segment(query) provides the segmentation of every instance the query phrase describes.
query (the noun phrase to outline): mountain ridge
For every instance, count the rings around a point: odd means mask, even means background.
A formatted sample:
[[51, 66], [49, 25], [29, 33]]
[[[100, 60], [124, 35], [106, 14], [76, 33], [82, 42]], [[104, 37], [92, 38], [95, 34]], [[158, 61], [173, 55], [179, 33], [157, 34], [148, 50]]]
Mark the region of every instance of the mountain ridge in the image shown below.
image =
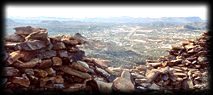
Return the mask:
[[124, 16], [120, 17], [109, 17], [105, 18], [101, 17], [89, 18], [71, 18], [55, 17], [9, 17], [5, 19], [9, 19], [24, 20], [36, 20], [40, 21], [44, 20], [48, 21], [48, 20], [52, 21], [51, 20], [70, 21], [74, 21], [87, 22], [109, 22], [124, 23], [135, 22], [146, 23], [158, 21], [169, 22], [177, 22], [181, 23], [192, 22], [206, 22], [206, 20], [203, 20], [199, 17], [169, 17], [153, 18], [145, 18], [139, 17], [135, 18], [133, 17]]

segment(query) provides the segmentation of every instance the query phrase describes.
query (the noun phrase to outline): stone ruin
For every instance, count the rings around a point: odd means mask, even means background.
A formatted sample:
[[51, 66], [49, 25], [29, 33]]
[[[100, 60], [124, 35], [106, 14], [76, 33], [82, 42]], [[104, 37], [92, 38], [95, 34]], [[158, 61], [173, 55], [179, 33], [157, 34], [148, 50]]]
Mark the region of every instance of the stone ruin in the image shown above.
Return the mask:
[[169, 51], [169, 55], [160, 57], [158, 60], [147, 60], [146, 65], [130, 66], [128, 68], [118, 67], [109, 67], [110, 62], [106, 60], [97, 58], [88, 58], [85, 56], [85, 52], [79, 49], [77, 45], [82, 45], [83, 40], [77, 37], [64, 35], [56, 36], [48, 36], [47, 29], [35, 27], [28, 26], [24, 27], [16, 27], [14, 34], [9, 35], [4, 38], [4, 55], [5, 53], [2, 82], [5, 90], [12, 92], [17, 90], [32, 91], [53, 91], [76, 92], [80, 91], [99, 92], [111, 93], [112, 92], [121, 92], [144, 91], [150, 91], [154, 90], [158, 91], [167, 90], [202, 90], [209, 89], [208, 80], [208, 59], [207, 61], [208, 54], [209, 32], [204, 33], [199, 39], [183, 41], [181, 45], [175, 46]]

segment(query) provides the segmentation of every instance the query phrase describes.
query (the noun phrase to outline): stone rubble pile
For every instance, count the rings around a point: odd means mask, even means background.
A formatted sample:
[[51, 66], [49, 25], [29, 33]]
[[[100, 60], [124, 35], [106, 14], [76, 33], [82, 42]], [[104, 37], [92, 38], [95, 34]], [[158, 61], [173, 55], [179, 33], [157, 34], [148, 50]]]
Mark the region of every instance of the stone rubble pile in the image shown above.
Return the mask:
[[131, 75], [132, 74], [134, 78], [134, 82], [136, 86], [136, 89], [140, 89], [144, 90], [148, 89], [155, 90], [183, 90], [181, 89], [188, 90], [204, 90], [209, 89], [208, 82], [208, 65], [209, 63], [207, 59], [208, 55], [209, 38], [210, 38], [209, 32], [205, 32], [199, 39], [193, 40], [184, 41], [179, 45], [171, 47], [173, 48], [169, 51], [169, 55], [160, 57], [158, 60], [148, 60], [146, 61], [146, 65], [142, 65], [133, 67], [132, 71]]
[[97, 58], [86, 58], [84, 51], [80, 50], [77, 46], [82, 44], [83, 40], [77, 37], [65, 36], [66, 35], [56, 36], [48, 36], [48, 33], [46, 29], [35, 27], [27, 26], [25, 27], [17, 27], [15, 33], [5, 37], [5, 52], [3, 72], [3, 84], [6, 89], [12, 90], [30, 90], [41, 91], [48, 90], [77, 91], [105, 92], [109, 93], [113, 91], [124, 92], [131, 92], [137, 90], [143, 91], [152, 90], [157, 90], [196, 89], [200, 90], [204, 89], [208, 89], [208, 60], [207, 62], [208, 52], [207, 45], [209, 38], [209, 32], [203, 34], [199, 39], [195, 40], [183, 41], [181, 45], [172, 47], [168, 56], [163, 56], [157, 60], [147, 60], [146, 65], [132, 66], [109, 67], [110, 62], [109, 61]]
[[66, 36], [65, 35], [59, 36], [49, 36], [48, 38], [48, 33], [46, 29], [35, 27], [28, 26], [24, 27], [15, 27], [15, 33], [5, 37], [5, 52], [3, 72], [3, 84], [6, 89], [12, 90], [33, 90], [37, 91], [50, 90], [76, 91], [89, 91], [94, 88], [93, 85], [97, 86], [99, 81], [105, 83], [111, 82], [117, 77], [108, 73], [105, 69], [110, 62], [101, 59], [91, 58], [86, 58], [84, 51], [80, 50], [77, 46], [82, 44], [82, 40], [76, 37]]

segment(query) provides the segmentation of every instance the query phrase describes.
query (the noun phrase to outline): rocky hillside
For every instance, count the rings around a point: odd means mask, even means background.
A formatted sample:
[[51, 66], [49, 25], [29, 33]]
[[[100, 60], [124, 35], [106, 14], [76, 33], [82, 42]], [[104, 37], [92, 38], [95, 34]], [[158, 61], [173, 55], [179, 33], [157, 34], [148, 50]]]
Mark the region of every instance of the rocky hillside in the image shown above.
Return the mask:
[[207, 59], [208, 55], [208, 48], [209, 32], [203, 34], [201, 38], [195, 40], [183, 41], [182, 45], [173, 47], [168, 56], [163, 56], [157, 60], [147, 60], [145, 65], [112, 67], [109, 66], [110, 62], [107, 60], [96, 58], [89, 58], [85, 56], [85, 52], [76, 47], [84, 42], [80, 36], [73, 36], [73, 37], [64, 35], [56, 36], [48, 36], [48, 32], [46, 29], [28, 26], [25, 27], [19, 27], [15, 28], [15, 33], [5, 37], [4, 41], [5, 52], [2, 83], [6, 91], [12, 92], [20, 90], [35, 91], [53, 91], [76, 92], [81, 91], [110, 93], [113, 92], [122, 92], [162, 90], [162, 91], [169, 90], [173, 91], [174, 90], [204, 90], [209, 89], [208, 82], [208, 63]]
[[82, 36], [81, 34], [77, 33], [73, 36], [76, 37], [81, 38], [83, 42], [83, 44], [79, 46], [79, 49], [86, 51], [85, 54], [87, 57], [92, 58], [99, 58], [107, 60], [108, 60], [113, 64], [110, 64], [110, 66], [117, 67], [121, 65], [130, 65], [128, 64], [134, 65], [134, 66], [138, 64], [138, 63], [143, 64], [145, 63], [145, 60], [143, 60], [150, 57], [148, 56], [147, 56], [139, 54], [138, 53], [131, 50], [128, 50], [121, 46], [119, 46], [113, 43], [108, 42], [104, 42], [99, 40], [88, 39], [88, 38]]

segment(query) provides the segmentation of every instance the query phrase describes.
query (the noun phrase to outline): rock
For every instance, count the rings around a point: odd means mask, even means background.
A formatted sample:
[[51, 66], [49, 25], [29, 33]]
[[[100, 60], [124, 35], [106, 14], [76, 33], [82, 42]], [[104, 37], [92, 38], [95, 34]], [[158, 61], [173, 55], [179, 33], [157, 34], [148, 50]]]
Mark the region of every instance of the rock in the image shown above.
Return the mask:
[[78, 62], [74, 62], [69, 66], [75, 69], [79, 70], [83, 72], [88, 72], [89, 71], [89, 67], [87, 63], [82, 61], [76, 61]]
[[92, 58], [83, 57], [82, 60], [83, 61], [87, 62], [85, 63], [89, 63], [93, 64], [92, 66], [94, 66], [93, 61]]
[[73, 69], [67, 66], [63, 66], [59, 68], [61, 69], [59, 70], [63, 70], [62, 71], [71, 75], [72, 75], [85, 79], [91, 78], [91, 75], [87, 74], [89, 73], [84, 73]]
[[121, 74], [121, 77], [126, 79], [131, 80], [131, 74], [127, 71], [124, 70]]
[[110, 75], [107, 79], [108, 82], [112, 82], [118, 77], [114, 75]]
[[54, 84], [53, 87], [57, 89], [64, 89], [65, 88], [64, 84]]
[[140, 73], [143, 72], [137, 69], [131, 69], [131, 73]]
[[52, 43], [63, 42], [61, 40], [64, 35], [59, 35], [61, 36], [49, 36], [50, 39]]
[[44, 31], [48, 31], [44, 28], [36, 27], [32, 27], [32, 31], [35, 32]]
[[64, 40], [65, 43], [69, 45], [75, 46], [78, 45], [78, 41], [76, 40]]
[[142, 83], [146, 83], [147, 81], [147, 79], [135, 79], [135, 83], [139, 83], [138, 84]]
[[18, 76], [19, 74], [19, 70], [13, 67], [4, 67], [3, 70], [3, 76], [9, 77], [12, 76]]
[[84, 82], [85, 79], [77, 77], [78, 76], [74, 76], [66, 73], [63, 75], [66, 81], [70, 83], [80, 83]]
[[199, 56], [198, 59], [199, 62], [203, 62], [207, 61], [207, 58], [205, 57]]
[[109, 66], [107, 65], [111, 63], [107, 60], [105, 60], [98, 58], [93, 58], [94, 61], [96, 65], [100, 66], [102, 68], [107, 68]]
[[94, 74], [96, 74], [94, 70], [95, 69], [89, 68], [89, 73], [96, 75]]
[[191, 42], [187, 41], [183, 41], [181, 42], [183, 46], [187, 45]]
[[187, 77], [187, 74], [183, 73], [178, 73], [177, 72], [173, 73], [175, 76], [182, 77]]
[[154, 83], [149, 87], [149, 89], [154, 90], [160, 90], [160, 87]]
[[36, 51], [21, 51], [21, 54], [23, 54], [23, 57], [20, 58], [22, 61], [27, 62], [36, 57], [36, 53], [35, 55]]
[[121, 75], [121, 77], [117, 77], [113, 82], [113, 89], [116, 90], [123, 92], [130, 92], [134, 91], [134, 86], [132, 82], [131, 81], [131, 76], [129, 72], [124, 70]]
[[55, 76], [54, 79], [54, 83], [64, 83], [64, 80], [62, 76], [58, 75], [59, 76]]
[[69, 92], [73, 92], [82, 91], [86, 88], [85, 85], [86, 84], [72, 84], [74, 85], [70, 85], [67, 89], [65, 89], [62, 91]]
[[25, 37], [26, 41], [33, 40], [41, 40], [46, 41], [47, 40], [48, 32], [46, 30], [45, 28], [45, 30], [41, 30], [30, 33], [29, 35]]
[[19, 49], [17, 50], [31, 51], [41, 49], [46, 47], [46, 43], [44, 41], [36, 40], [32, 40], [34, 41], [29, 41], [23, 42], [19, 44], [17, 44], [15, 48]]
[[182, 61], [182, 64], [186, 64], [187, 65], [192, 63], [188, 60], [186, 59]]
[[138, 73], [131, 73], [132, 77], [137, 79], [138, 78], [139, 79], [144, 78], [146, 77]]
[[16, 67], [21, 68], [32, 68], [36, 66], [41, 60], [39, 58], [35, 58], [35, 59], [30, 60], [32, 61], [26, 62], [25, 63], [20, 61], [19, 61], [14, 64]]
[[52, 36], [50, 37], [53, 42], [64, 42], [65, 44], [75, 46], [81, 44], [80, 40], [78, 39], [80, 38], [75, 37], [71, 37], [67, 35], [66, 36], [64, 35], [60, 36]]
[[116, 76], [120, 76], [123, 70], [122, 68], [118, 67], [116, 68], [112, 67], [108, 67], [104, 69], [111, 74]]
[[159, 60], [146, 60], [146, 63], [159, 63]]
[[182, 59], [177, 59], [175, 60], [174, 60], [169, 61], [173, 64], [177, 64], [182, 62]]
[[28, 76], [30, 80], [32, 85], [34, 85], [38, 83], [39, 79], [39, 78], [33, 75], [30, 75]]
[[47, 42], [45, 42], [49, 45], [46, 47], [46, 50], [52, 50], [53, 49], [53, 45], [50, 41], [49, 43], [49, 37]]
[[30, 83], [29, 79], [25, 77], [13, 77], [11, 82], [14, 83], [18, 84], [25, 87], [29, 87]]
[[189, 89], [193, 89], [194, 87], [193, 82], [190, 80], [187, 81], [187, 82]]
[[193, 72], [192, 76], [193, 78], [196, 77], [201, 77], [202, 76], [201, 72], [198, 71], [196, 72], [197, 71]]
[[54, 57], [52, 58], [53, 64], [53, 66], [61, 66], [62, 64], [62, 59], [58, 57]]
[[164, 67], [168, 66], [168, 62], [163, 62], [162, 65]]
[[55, 50], [59, 50], [67, 48], [66, 47], [64, 43], [62, 42], [57, 42], [53, 44], [53, 49]]
[[160, 73], [161, 72], [155, 69], [151, 70], [151, 71], [147, 73], [146, 77], [148, 80], [146, 81], [151, 82], [157, 78]]
[[166, 81], [167, 80], [169, 79], [169, 75], [168, 74], [164, 74], [163, 76], [162, 74], [162, 80]]
[[60, 76], [50, 77], [41, 78], [40, 87], [44, 87], [47, 83], [48, 81], [52, 81], [54, 83], [59, 84], [63, 84], [64, 82], [64, 78], [63, 80], [62, 76], [58, 75]]
[[75, 40], [79, 43], [76, 44], [79, 45], [83, 44], [84, 40], [83, 42], [83, 39], [75, 36], [73, 36], [69, 39], [74, 40]]
[[34, 75], [34, 70], [32, 69], [24, 69], [25, 74], [30, 75]]
[[58, 50], [59, 56], [63, 58], [64, 56], [64, 58], [68, 58], [68, 52], [65, 50], [60, 50], [59, 52]]
[[85, 58], [85, 52], [83, 51], [77, 51], [79, 52], [72, 54], [74, 55], [70, 55], [70, 57], [69, 57], [72, 63], [72, 61], [77, 61], [83, 59], [84, 56]]
[[136, 88], [140, 90], [146, 90], [146, 88], [142, 86], [137, 86]]
[[107, 93], [111, 93], [112, 91], [112, 84], [114, 83], [108, 83], [101, 81], [95, 80], [96, 83], [100, 92]]
[[146, 66], [142, 65], [140, 65], [136, 67], [137, 70], [144, 71], [147, 69]]
[[42, 60], [40, 64], [39, 63], [39, 68], [47, 68], [51, 66], [52, 66], [53, 63], [51, 59], [45, 59], [47, 60]]
[[162, 84], [164, 87], [169, 85], [170, 82], [171, 84], [171, 80], [164, 80]]
[[68, 42], [65, 43], [73, 46], [79, 45], [79, 44], [78, 40], [71, 40]]
[[42, 77], [43, 77], [43, 78], [47, 76], [49, 74], [44, 70], [38, 69], [34, 69], [35, 75], [35, 76]]
[[188, 50], [192, 49], [196, 47], [191, 43], [189, 44], [184, 46], [187, 51], [190, 51]]
[[130, 92], [134, 91], [134, 86], [132, 82], [130, 82], [132, 81], [125, 78], [119, 77], [118, 77], [113, 81], [113, 85], [112, 86], [114, 90], [122, 92]]
[[20, 53], [20, 51], [15, 51], [11, 53], [10, 52], [7, 62], [9, 63], [6, 65], [11, 65], [12, 64], [20, 58], [23, 57], [23, 54]]
[[153, 67], [158, 67], [162, 65], [162, 63], [148, 63], [148, 65], [151, 65]]
[[15, 34], [20, 35], [27, 35], [33, 32], [33, 30], [31, 26], [28, 26], [24, 27], [18, 27], [14, 28], [15, 30]]
[[19, 49], [16, 49], [16, 45], [21, 43], [19, 42], [5, 42], [4, 45], [5, 48], [17, 50]]
[[80, 49], [76, 47], [70, 47], [70, 48], [69, 52], [74, 53], [78, 53], [76, 52], [80, 51]]
[[48, 73], [49, 76], [56, 76], [56, 71], [52, 68], [48, 68], [44, 70]]
[[181, 46], [172, 46], [172, 50], [181, 50], [185, 48]]
[[104, 70], [100, 68], [96, 67], [96, 71], [106, 78], [110, 77], [110, 74]]
[[140, 85], [146, 88], [150, 87], [152, 84], [148, 82], [143, 82], [145, 83], [141, 83]]
[[5, 36], [5, 41], [14, 42], [24, 42], [25, 41], [24, 37], [21, 36], [16, 34], [13, 34]]
[[197, 59], [196, 57], [189, 57], [185, 59], [188, 60], [192, 62], [193, 61]]
[[167, 74], [172, 72], [171, 68], [168, 66], [164, 68], [160, 68], [160, 72], [164, 74]]
[[42, 59], [51, 58], [56, 56], [56, 51], [52, 50], [47, 50], [45, 51], [44, 51], [38, 54], [38, 58]]

